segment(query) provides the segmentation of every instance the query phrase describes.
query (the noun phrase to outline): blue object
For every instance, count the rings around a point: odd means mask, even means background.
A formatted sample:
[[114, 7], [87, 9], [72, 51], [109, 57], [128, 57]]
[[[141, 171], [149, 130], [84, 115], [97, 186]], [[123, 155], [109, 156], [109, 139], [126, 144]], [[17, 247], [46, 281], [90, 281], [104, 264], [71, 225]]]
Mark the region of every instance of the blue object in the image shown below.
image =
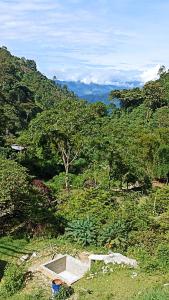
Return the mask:
[[54, 295], [58, 293], [59, 293], [60, 288], [61, 286], [57, 284], [53, 283], [52, 284], [52, 292]]

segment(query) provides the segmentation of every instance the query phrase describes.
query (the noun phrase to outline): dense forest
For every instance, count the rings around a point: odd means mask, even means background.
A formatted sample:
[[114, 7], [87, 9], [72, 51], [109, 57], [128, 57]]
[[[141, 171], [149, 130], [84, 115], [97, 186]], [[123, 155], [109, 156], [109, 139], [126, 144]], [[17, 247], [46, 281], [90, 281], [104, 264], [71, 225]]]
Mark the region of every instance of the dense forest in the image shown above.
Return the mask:
[[[137, 88], [126, 90], [115, 90], [110, 93], [110, 104], [106, 105], [101, 102], [91, 103], [80, 99], [66, 87], [62, 87], [39, 72], [34, 61], [14, 56], [3, 46], [0, 50], [0, 233], [1, 237], [23, 238], [30, 242], [32, 239], [42, 237], [64, 239], [86, 247], [90, 246], [101, 247], [133, 256], [139, 260], [142, 267], [146, 272], [157, 270], [163, 273], [167, 272], [169, 265], [169, 189], [168, 185], [169, 177], [169, 72], [162, 66], [159, 71], [159, 79], [145, 84], [143, 88]], [[120, 108], [115, 105], [117, 98], [120, 102]]]

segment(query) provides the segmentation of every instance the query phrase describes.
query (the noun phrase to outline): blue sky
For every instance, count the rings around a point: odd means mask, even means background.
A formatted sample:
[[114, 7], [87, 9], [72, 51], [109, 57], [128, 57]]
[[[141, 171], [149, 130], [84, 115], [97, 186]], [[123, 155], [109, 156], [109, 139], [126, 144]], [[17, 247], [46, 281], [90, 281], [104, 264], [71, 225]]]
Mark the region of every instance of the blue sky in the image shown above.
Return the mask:
[[163, 64], [169, 67], [169, 0], [75, 0], [0, 0], [0, 45], [6, 45], [13, 54], [36, 60], [39, 70], [49, 77], [56, 75], [57, 79], [68, 80], [79, 80], [86, 82], [107, 83], [116, 81], [137, 80], [146, 81], [155, 78], [159, 66]]

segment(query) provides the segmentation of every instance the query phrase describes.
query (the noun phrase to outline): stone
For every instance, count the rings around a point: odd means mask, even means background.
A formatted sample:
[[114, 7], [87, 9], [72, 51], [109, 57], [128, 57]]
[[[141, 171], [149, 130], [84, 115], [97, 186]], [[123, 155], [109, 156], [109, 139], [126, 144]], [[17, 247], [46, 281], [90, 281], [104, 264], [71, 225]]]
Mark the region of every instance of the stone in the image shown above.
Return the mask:
[[134, 278], [138, 276], [139, 275], [135, 272], [133, 272], [131, 276], [131, 278]]
[[30, 254], [27, 254], [20, 257], [21, 262], [22, 260], [23, 262], [28, 260], [30, 256], [28, 255]]

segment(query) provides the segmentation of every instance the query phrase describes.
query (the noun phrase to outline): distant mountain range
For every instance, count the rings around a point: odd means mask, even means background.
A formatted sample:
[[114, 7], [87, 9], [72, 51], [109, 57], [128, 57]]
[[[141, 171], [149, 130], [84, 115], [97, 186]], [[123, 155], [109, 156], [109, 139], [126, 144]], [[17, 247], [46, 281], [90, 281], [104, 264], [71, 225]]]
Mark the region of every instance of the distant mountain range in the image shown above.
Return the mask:
[[109, 95], [112, 90], [118, 89], [122, 90], [123, 89], [127, 89], [136, 87], [140, 87], [142, 84], [138, 81], [124, 82], [118, 83], [120, 82], [115, 82], [111, 84], [101, 84], [91, 83], [87, 84], [80, 81], [64, 81], [56, 80], [56, 83], [61, 85], [62, 86], [67, 85], [68, 89], [72, 91], [81, 98], [85, 99], [91, 102], [101, 101], [108, 105], [109, 101]]

